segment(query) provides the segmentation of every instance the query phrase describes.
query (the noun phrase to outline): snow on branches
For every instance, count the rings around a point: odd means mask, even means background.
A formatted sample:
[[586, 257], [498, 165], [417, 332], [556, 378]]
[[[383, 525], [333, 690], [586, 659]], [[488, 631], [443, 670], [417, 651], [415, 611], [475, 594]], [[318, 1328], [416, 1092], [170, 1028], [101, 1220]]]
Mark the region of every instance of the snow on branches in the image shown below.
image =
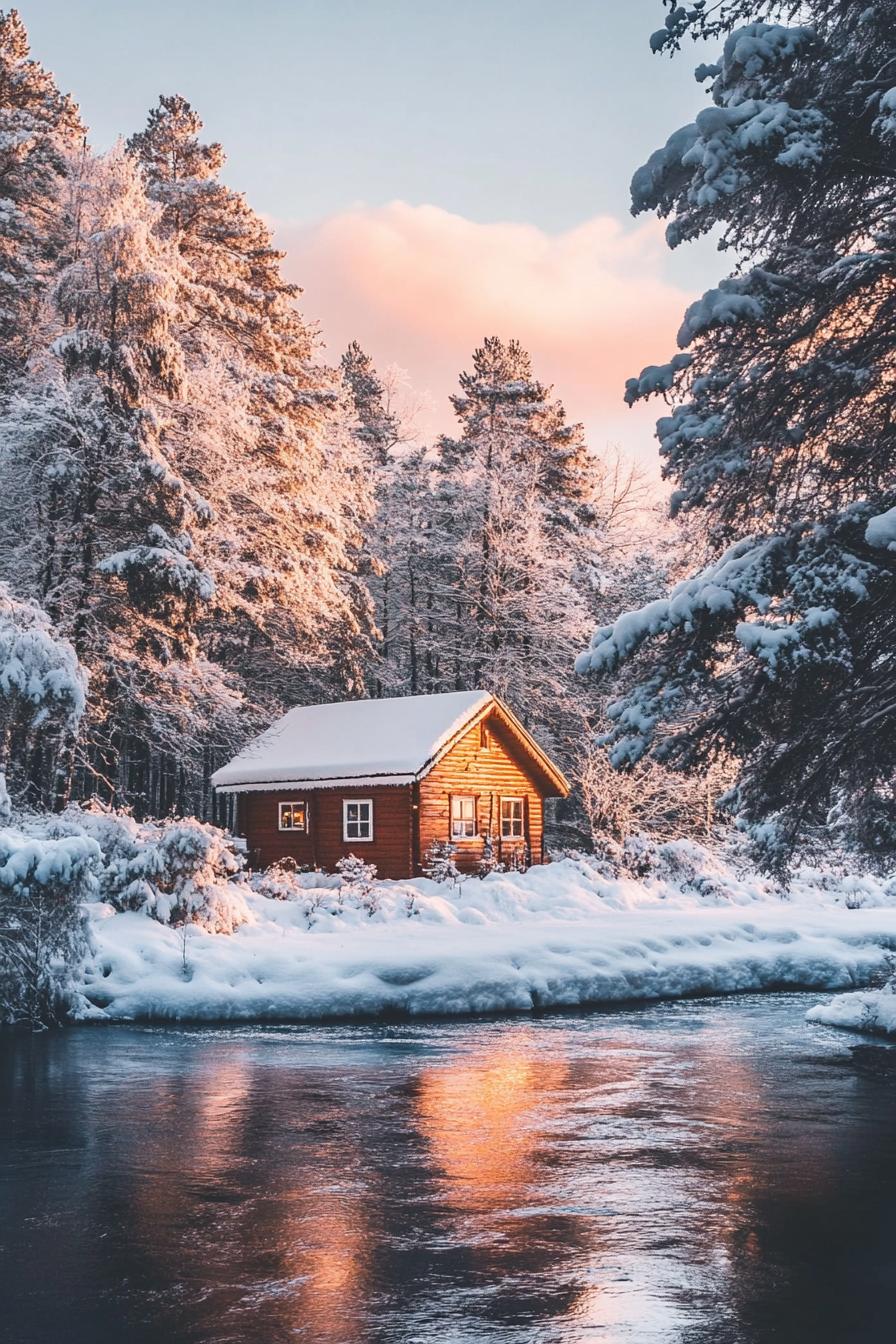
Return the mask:
[[718, 61], [697, 69], [713, 104], [673, 135], [633, 177], [633, 209], [668, 217], [670, 246], [715, 228], [738, 267], [689, 307], [678, 338], [688, 354], [648, 368], [627, 384], [627, 401], [660, 394], [671, 407], [656, 423], [665, 475], [673, 480], [672, 512], [688, 515], [709, 562], [668, 595], [598, 628], [578, 668], [623, 675], [623, 690], [610, 709], [609, 744], [614, 762], [627, 767], [647, 754], [691, 766], [731, 753], [741, 762], [741, 777], [729, 801], [777, 864], [833, 820], [882, 861], [891, 835], [896, 849], [896, 544], [896, 443], [892, 416], [896, 357], [896, 219], [892, 193], [896, 148], [893, 132], [892, 34], [896, 8], [891, 0], [856, 6], [821, 0], [797, 7], [752, 0], [722, 0], [713, 7], [670, 5], [665, 27], [651, 42], [656, 51], [676, 51], [687, 34], [724, 40]]

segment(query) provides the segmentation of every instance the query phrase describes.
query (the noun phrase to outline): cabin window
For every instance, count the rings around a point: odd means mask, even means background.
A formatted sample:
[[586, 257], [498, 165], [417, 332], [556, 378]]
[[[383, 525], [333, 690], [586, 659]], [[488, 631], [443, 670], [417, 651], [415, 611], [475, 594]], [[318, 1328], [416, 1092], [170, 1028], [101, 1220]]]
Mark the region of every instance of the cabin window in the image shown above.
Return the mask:
[[279, 831], [291, 831], [306, 832], [308, 818], [307, 803], [303, 801], [296, 801], [292, 802], [280, 802], [279, 807]]
[[347, 842], [369, 842], [373, 840], [373, 804], [371, 799], [345, 799], [343, 803], [343, 839]]
[[524, 800], [520, 798], [501, 798], [501, 839], [522, 839], [524, 835]]
[[476, 837], [476, 797], [472, 796], [453, 795], [451, 799], [451, 840], [458, 840], [471, 839]]

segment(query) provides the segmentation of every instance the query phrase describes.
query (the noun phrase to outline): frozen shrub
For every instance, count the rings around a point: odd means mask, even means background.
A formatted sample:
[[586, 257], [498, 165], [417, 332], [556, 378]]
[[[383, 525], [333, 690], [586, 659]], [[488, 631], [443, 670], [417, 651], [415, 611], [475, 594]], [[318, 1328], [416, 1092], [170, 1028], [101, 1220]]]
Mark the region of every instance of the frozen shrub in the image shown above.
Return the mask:
[[137, 822], [128, 812], [117, 812], [95, 805], [91, 807], [71, 806], [57, 818], [46, 818], [47, 831], [60, 835], [84, 833], [96, 841], [102, 854], [99, 872], [99, 896], [119, 910], [140, 910], [163, 923], [178, 925], [186, 922], [199, 924], [210, 931], [228, 933], [250, 918], [241, 878], [243, 860], [225, 831], [192, 818]]
[[427, 849], [422, 866], [422, 870], [425, 876], [436, 882], [457, 885], [461, 882], [461, 874], [455, 863], [456, 846], [447, 841], [436, 840], [432, 842]]
[[494, 850], [494, 844], [491, 833], [486, 833], [483, 839], [483, 848], [481, 856], [477, 863], [477, 873], [481, 879], [493, 872], [505, 872], [505, 865], [498, 860]]
[[353, 854], [338, 861], [336, 868], [341, 880], [341, 890], [352, 897], [371, 916], [379, 909], [379, 899], [375, 884], [377, 870], [376, 865], [366, 862]]
[[84, 834], [53, 839], [39, 838], [10, 828], [0, 829], [0, 1021], [37, 1027], [53, 1025], [63, 1020], [71, 998], [72, 977], [87, 949], [85, 921], [80, 903], [95, 892], [100, 855], [99, 846]]
[[865, 905], [866, 899], [865, 895], [855, 882], [846, 887], [844, 895], [844, 904], [847, 910], [856, 910], [861, 908]]
[[266, 898], [285, 901], [298, 899], [303, 893], [303, 888], [297, 879], [298, 867], [294, 859], [287, 857], [250, 876], [250, 886], [255, 893]]
[[48, 614], [34, 602], [18, 600], [5, 582], [0, 582], [0, 769], [8, 768], [14, 790], [20, 797], [29, 779], [23, 763], [33, 760], [35, 749], [40, 749], [45, 763], [55, 765], [76, 731], [86, 704], [87, 674], [80, 664], [73, 646], [55, 630]]
[[[299, 866], [290, 856], [271, 865], [267, 869], [252, 874], [249, 881], [252, 891], [263, 898], [302, 904], [309, 929], [315, 923], [321, 910], [328, 908], [326, 902], [334, 896], [333, 879], [325, 877], [320, 870]], [[341, 907], [341, 895], [337, 903]]]

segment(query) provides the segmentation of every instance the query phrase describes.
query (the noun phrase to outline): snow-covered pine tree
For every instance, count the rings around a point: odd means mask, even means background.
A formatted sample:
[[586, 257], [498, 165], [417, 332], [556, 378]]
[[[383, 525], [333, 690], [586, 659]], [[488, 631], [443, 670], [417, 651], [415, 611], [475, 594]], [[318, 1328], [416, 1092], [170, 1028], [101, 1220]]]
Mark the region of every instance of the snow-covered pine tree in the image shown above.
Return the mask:
[[353, 432], [366, 459], [374, 486], [375, 511], [368, 524], [358, 566], [366, 580], [372, 600], [376, 626], [376, 658], [368, 677], [368, 688], [374, 696], [417, 692], [425, 686], [420, 673], [421, 611], [429, 585], [426, 579], [426, 536], [429, 520], [431, 466], [423, 450], [415, 447], [417, 405], [407, 403], [404, 371], [391, 367], [383, 377], [357, 342], [352, 342], [341, 359], [342, 376], [350, 395], [354, 416]]
[[70, 200], [66, 189], [71, 162], [84, 136], [77, 109], [70, 99], [59, 92], [51, 75], [30, 57], [27, 32], [16, 10], [0, 11], [0, 216], [0, 390], [8, 389], [39, 341], [41, 302], [70, 236]]
[[399, 417], [389, 403], [387, 387], [379, 375], [370, 357], [356, 341], [352, 341], [341, 358], [340, 367], [343, 379], [349, 391], [356, 420], [355, 432], [358, 439], [366, 445], [373, 460], [381, 467], [387, 464], [391, 450], [403, 441], [402, 428]]
[[75, 994], [73, 979], [87, 949], [86, 920], [81, 903], [96, 892], [95, 870], [100, 852], [95, 842], [83, 835], [47, 839], [5, 828], [0, 829], [0, 1024], [27, 1025], [35, 1030], [62, 1022]]
[[3, 425], [0, 448], [6, 492], [0, 510], [0, 558], [19, 591], [38, 596], [91, 675], [91, 696], [82, 727], [83, 789], [98, 781], [108, 797], [127, 797], [133, 755], [145, 762], [165, 750], [187, 759], [222, 688], [205, 684], [215, 673], [197, 661], [196, 620], [214, 587], [194, 548], [194, 535], [207, 521], [208, 507], [178, 468], [184, 360], [173, 328], [179, 259], [175, 250], [155, 232], [158, 208], [147, 200], [134, 162], [120, 149], [86, 165], [79, 184], [80, 239], [55, 286], [53, 313], [59, 335], [22, 382]]
[[8, 821], [8, 798], [6, 780], [19, 797], [30, 795], [31, 802], [44, 802], [60, 757], [77, 732], [86, 704], [87, 677], [70, 642], [59, 636], [46, 613], [35, 603], [14, 599], [7, 584], [0, 582], [0, 827]]
[[221, 146], [200, 141], [201, 120], [182, 96], [162, 97], [143, 130], [127, 142], [144, 173], [150, 196], [162, 206], [161, 232], [177, 249], [182, 263], [177, 320], [189, 372], [194, 418], [192, 473], [210, 504], [212, 516], [204, 548], [216, 588], [204, 633], [211, 654], [248, 684], [261, 720], [288, 703], [357, 681], [369, 637], [369, 603], [355, 571], [362, 527], [372, 508], [372, 482], [351, 427], [351, 409], [338, 374], [317, 363], [316, 337], [295, 306], [298, 289], [283, 278], [269, 229], [240, 195], [218, 180], [224, 157]]
[[460, 436], [440, 440], [433, 507], [430, 565], [437, 582], [429, 642], [433, 667], [441, 688], [483, 686], [504, 697], [525, 720], [553, 738], [569, 695], [568, 661], [590, 613], [581, 576], [601, 546], [606, 509], [604, 468], [586, 447], [581, 425], [567, 425], [563, 407], [532, 374], [530, 358], [517, 342], [492, 337], [474, 352], [471, 370], [460, 375], [461, 392], [451, 399], [460, 423]]
[[614, 708], [613, 759], [620, 766], [652, 753], [688, 767], [730, 750], [742, 764], [733, 804], [775, 866], [820, 832], [831, 815], [868, 852], [886, 861], [896, 849], [896, 442], [893, 415], [896, 362], [896, 209], [891, 188], [896, 165], [896, 4], [809, 0], [805, 4], [726, 0], [711, 7], [673, 5], [663, 28], [651, 41], [655, 50], [675, 50], [687, 33], [725, 38], [719, 59], [696, 70], [712, 101], [693, 123], [677, 131], [632, 179], [633, 209], [672, 217], [666, 233], [671, 246], [716, 229], [737, 260], [735, 271], [688, 309], [679, 336], [680, 353], [628, 383], [629, 402], [660, 392], [673, 406], [656, 427], [667, 474], [676, 484], [672, 508], [700, 520], [715, 558], [669, 596], [598, 630], [579, 667], [607, 670], [637, 655], [638, 682]]

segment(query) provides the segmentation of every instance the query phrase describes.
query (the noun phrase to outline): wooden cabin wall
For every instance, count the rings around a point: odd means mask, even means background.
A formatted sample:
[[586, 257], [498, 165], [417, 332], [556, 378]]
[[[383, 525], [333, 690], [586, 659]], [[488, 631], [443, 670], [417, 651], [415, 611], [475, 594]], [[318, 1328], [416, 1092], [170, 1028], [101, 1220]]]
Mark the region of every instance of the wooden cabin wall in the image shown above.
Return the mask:
[[473, 795], [477, 797], [478, 836], [472, 840], [454, 841], [457, 847], [455, 862], [462, 871], [474, 871], [483, 852], [482, 833], [489, 829], [490, 816], [495, 857], [507, 863], [522, 846], [520, 842], [500, 841], [500, 818], [499, 803], [501, 797], [522, 797], [525, 801], [526, 839], [529, 863], [538, 864], [544, 861], [543, 834], [543, 802], [541, 793], [518, 756], [513, 738], [498, 721], [490, 717], [486, 722], [490, 743], [489, 750], [482, 749], [480, 725], [466, 733], [419, 784], [419, 851], [422, 858], [433, 840], [450, 840], [450, 794]]
[[[250, 864], [258, 869], [290, 856], [300, 865], [333, 871], [339, 859], [353, 853], [367, 862], [375, 864], [380, 878], [407, 878], [412, 870], [412, 815], [410, 786], [357, 786], [351, 788], [242, 793], [239, 800], [239, 831], [248, 839]], [[371, 842], [343, 841], [343, 799], [373, 799], [373, 838]], [[310, 816], [309, 833], [278, 830], [279, 802], [308, 801]]]

